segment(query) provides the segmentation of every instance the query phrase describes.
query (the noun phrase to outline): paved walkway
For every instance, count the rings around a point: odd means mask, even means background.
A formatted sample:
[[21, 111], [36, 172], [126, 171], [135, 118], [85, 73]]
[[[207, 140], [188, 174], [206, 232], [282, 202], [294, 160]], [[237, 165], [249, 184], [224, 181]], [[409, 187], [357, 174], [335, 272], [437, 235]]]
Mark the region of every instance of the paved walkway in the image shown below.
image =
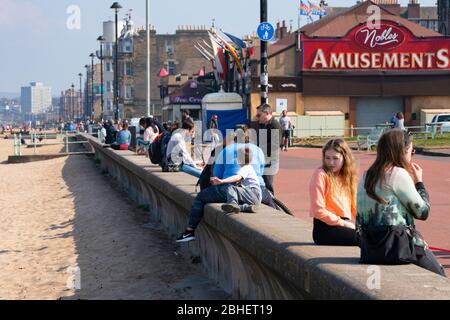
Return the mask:
[[[450, 198], [449, 194], [450, 184], [450, 158], [446, 157], [432, 157], [420, 155], [415, 155], [416, 162], [424, 168], [424, 182], [430, 194], [432, 209], [429, 219], [425, 222], [417, 221], [416, 226], [423, 234], [430, 246], [447, 249], [450, 249]], [[309, 181], [312, 175], [313, 171], [321, 165], [321, 149], [309, 148], [297, 148], [282, 153], [281, 160], [281, 169], [275, 180], [276, 195], [291, 209], [298, 218], [304, 219], [312, 222], [312, 218], [309, 217], [309, 195], [308, 191]], [[375, 159], [375, 153], [359, 152], [355, 150], [354, 154], [358, 162], [360, 170], [360, 177], [369, 167]], [[446, 269], [448, 274], [450, 274], [450, 253], [438, 252], [436, 254]]]

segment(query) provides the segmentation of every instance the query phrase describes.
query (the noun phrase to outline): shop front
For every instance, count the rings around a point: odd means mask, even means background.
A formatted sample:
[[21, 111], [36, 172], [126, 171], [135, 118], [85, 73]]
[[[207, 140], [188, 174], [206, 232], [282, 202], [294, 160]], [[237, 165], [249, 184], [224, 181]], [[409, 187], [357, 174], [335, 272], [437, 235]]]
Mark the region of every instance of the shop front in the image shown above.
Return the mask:
[[[425, 113], [430, 118], [430, 110], [435, 111], [450, 109], [450, 37], [442, 35], [398, 16], [380, 7], [381, 21], [372, 21], [367, 8], [375, 3], [366, 1], [336, 15], [330, 16], [303, 27], [297, 35], [289, 37], [281, 43], [280, 50], [269, 53], [269, 102], [276, 111], [280, 99], [288, 100], [287, 110], [293, 116], [302, 117], [312, 114], [332, 114], [338, 111], [344, 115], [341, 126], [345, 128], [372, 127], [388, 121], [398, 112], [404, 112], [406, 126], [419, 126], [426, 122], [422, 117]], [[254, 78], [252, 100], [252, 118], [260, 101], [258, 83], [258, 78]], [[287, 84], [291, 81], [290, 87], [281, 87], [279, 83]], [[289, 73], [289, 77], [283, 77], [283, 73]]]

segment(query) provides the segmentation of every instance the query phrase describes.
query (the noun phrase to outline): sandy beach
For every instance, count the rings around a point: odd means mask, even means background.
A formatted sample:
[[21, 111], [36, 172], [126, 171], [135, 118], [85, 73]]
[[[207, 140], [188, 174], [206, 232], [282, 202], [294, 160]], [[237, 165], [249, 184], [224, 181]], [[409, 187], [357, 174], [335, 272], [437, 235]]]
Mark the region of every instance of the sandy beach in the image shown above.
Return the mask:
[[[23, 164], [6, 164], [7, 156], [13, 153], [12, 140], [0, 141], [0, 266], [0, 299], [222, 299], [228, 296], [207, 278], [200, 266], [192, 264], [189, 254], [185, 252], [156, 224], [150, 221], [144, 210], [138, 208], [115, 187], [113, 182], [97, 168], [94, 161], [86, 156], [73, 156], [46, 161]], [[54, 146], [50, 151], [59, 151], [62, 147]]]

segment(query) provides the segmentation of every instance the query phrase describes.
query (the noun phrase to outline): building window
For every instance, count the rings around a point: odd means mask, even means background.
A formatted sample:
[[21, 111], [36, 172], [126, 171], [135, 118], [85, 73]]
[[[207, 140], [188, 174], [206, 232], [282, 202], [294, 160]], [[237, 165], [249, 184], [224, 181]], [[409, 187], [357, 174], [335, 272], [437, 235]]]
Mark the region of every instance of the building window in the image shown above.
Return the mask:
[[114, 53], [114, 44], [110, 43], [109, 43], [105, 45], [105, 51], [104, 56], [111, 57], [113, 57]]
[[166, 53], [169, 57], [173, 56], [174, 52], [174, 47], [172, 41], [166, 41], [165, 45], [166, 49]]
[[132, 41], [130, 40], [126, 40], [123, 42], [123, 46], [122, 49], [124, 53], [131, 53], [133, 50], [132, 45]]
[[125, 95], [125, 99], [132, 99], [133, 97], [133, 90], [132, 86], [128, 85], [125, 85], [124, 90]]
[[106, 70], [107, 72], [111, 72], [111, 62], [107, 62], [106, 65]]
[[167, 68], [167, 69], [169, 73], [169, 75], [175, 75], [176, 73], [176, 68], [175, 61], [168, 61]]
[[106, 84], [106, 92], [112, 92], [113, 90], [113, 86], [112, 81], [107, 81]]
[[124, 69], [125, 75], [128, 76], [132, 76], [133, 74], [133, 72], [132, 63], [128, 62], [125, 62]]

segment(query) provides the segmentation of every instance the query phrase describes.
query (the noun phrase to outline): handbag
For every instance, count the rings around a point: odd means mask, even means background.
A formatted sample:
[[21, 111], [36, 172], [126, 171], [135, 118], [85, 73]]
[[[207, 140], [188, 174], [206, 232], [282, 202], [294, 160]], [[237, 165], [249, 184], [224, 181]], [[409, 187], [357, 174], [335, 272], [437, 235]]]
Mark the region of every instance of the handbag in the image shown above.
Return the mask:
[[161, 162], [162, 171], [165, 172], [179, 172], [181, 169], [183, 165], [183, 163], [177, 164], [172, 161], [170, 157], [168, 160]]
[[360, 262], [368, 264], [376, 264], [397, 265], [413, 263], [417, 261], [417, 248], [414, 241], [414, 237], [417, 233], [414, 226], [402, 225], [398, 225], [396, 226], [382, 226], [376, 227], [370, 226], [363, 226], [358, 230], [361, 252]]

